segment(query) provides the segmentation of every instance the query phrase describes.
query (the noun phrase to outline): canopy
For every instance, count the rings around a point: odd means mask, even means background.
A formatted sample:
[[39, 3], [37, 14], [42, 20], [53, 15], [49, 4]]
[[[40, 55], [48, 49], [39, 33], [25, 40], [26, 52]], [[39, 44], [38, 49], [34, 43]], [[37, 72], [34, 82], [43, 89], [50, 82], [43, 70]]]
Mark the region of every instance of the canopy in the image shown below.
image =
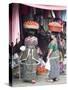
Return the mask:
[[61, 6], [57, 5], [48, 5], [36, 4], [27, 4], [25, 5], [31, 6], [37, 8], [50, 10], [66, 10], [66, 6], [59, 5]]

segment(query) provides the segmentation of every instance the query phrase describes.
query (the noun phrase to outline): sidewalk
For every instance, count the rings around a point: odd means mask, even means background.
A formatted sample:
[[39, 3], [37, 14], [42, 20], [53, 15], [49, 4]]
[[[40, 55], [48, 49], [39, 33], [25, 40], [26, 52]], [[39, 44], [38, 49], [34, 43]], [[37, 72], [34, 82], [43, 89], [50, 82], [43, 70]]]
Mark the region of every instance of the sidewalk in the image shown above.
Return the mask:
[[30, 86], [34, 86], [47, 85], [51, 85], [62, 84], [66, 84], [66, 75], [60, 75], [59, 80], [55, 82], [52, 82], [48, 81], [48, 77], [46, 76], [49, 76], [45, 74], [43, 75], [39, 75], [37, 76], [37, 80], [35, 84], [30, 83], [26, 82], [24, 82], [21, 80], [17, 79], [13, 81], [13, 86], [16, 87], [23, 87]]

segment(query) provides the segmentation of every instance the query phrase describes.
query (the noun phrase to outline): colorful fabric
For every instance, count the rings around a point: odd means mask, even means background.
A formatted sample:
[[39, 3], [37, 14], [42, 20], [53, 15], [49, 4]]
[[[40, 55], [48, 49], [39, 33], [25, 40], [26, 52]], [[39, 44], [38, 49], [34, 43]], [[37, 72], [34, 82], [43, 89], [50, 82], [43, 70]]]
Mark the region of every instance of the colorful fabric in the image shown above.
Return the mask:
[[56, 43], [52, 42], [51, 42], [48, 47], [49, 49], [53, 49], [53, 51], [56, 51], [58, 48]]
[[60, 71], [59, 66], [59, 53], [57, 45], [57, 42], [51, 42], [48, 47], [49, 49], [53, 49], [53, 50], [50, 56], [50, 67], [49, 78], [51, 79], [55, 78], [59, 78], [59, 71], [60, 73], [59, 69]]

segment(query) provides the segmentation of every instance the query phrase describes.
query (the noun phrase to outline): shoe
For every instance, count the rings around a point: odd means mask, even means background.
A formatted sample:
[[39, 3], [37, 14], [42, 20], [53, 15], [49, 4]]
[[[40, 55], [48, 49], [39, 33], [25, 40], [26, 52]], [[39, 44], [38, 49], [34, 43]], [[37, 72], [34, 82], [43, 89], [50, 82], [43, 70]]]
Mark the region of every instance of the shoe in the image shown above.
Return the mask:
[[53, 78], [53, 82], [57, 81], [57, 79], [55, 78]]
[[53, 82], [58, 81], [60, 79], [56, 78], [53, 78]]
[[53, 80], [51, 79], [49, 79], [48, 82], [53, 82]]
[[32, 80], [32, 83], [35, 84], [36, 82], [36, 80]]

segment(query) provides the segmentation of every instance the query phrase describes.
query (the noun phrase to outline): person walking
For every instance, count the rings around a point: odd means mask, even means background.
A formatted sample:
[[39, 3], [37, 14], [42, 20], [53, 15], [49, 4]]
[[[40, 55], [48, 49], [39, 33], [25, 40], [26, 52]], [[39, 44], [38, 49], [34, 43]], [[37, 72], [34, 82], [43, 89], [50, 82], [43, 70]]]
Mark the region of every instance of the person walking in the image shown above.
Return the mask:
[[48, 51], [47, 60], [50, 60], [50, 69], [49, 74], [48, 77], [49, 75], [49, 80], [54, 81], [58, 80], [59, 78], [59, 53], [57, 41], [55, 34], [51, 34], [51, 40], [48, 46]]
[[23, 80], [26, 81], [34, 83], [36, 83], [36, 71], [37, 63], [39, 62], [38, 58], [39, 60], [37, 52], [37, 48], [36, 48], [38, 44], [38, 40], [37, 37], [34, 36], [34, 31], [31, 31], [30, 29], [29, 33], [30, 34], [26, 37], [24, 42], [26, 47], [25, 53], [22, 53], [21, 59], [24, 60], [25, 66], [22, 67], [24, 67], [23, 76]]

